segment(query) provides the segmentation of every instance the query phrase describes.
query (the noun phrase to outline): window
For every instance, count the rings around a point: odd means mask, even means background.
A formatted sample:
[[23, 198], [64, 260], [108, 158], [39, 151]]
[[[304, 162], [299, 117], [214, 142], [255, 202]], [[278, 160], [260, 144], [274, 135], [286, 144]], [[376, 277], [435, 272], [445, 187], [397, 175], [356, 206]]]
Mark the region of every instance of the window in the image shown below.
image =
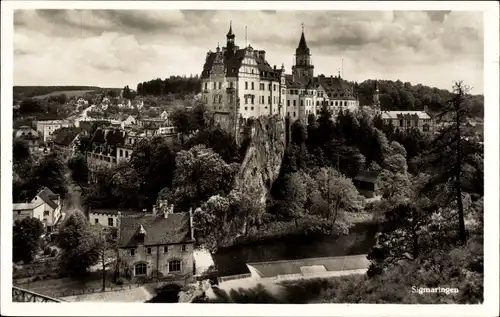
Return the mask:
[[130, 255], [133, 256], [135, 255], [135, 249], [130, 249]]
[[253, 105], [251, 108], [252, 112], [254, 109]]
[[120, 157], [124, 156], [123, 155], [123, 151], [124, 150], [120, 149]]
[[230, 88], [234, 88], [234, 82], [229, 82], [229, 86]]
[[272, 97], [268, 96], [268, 104], [271, 104], [271, 98]]
[[213, 89], [216, 89], [216, 82], [213, 82]]
[[99, 219], [96, 218], [95, 220], [95, 224], [98, 224], [99, 223]]
[[50, 212], [47, 210], [44, 211], [44, 216], [49, 216]]
[[261, 83], [260, 86], [260, 90], [264, 90], [265, 88], [265, 87], [264, 83]]
[[[253, 94], [251, 97], [251, 104], [254, 104], [254, 100], [255, 96]], [[253, 89], [253, 88], [252, 87], [252, 89]]]
[[219, 82], [219, 89], [223, 88], [222, 87], [222, 82]]
[[186, 250], [186, 245], [182, 245], [182, 251], [185, 252]]
[[272, 89], [272, 85], [270, 82], [268, 86], [269, 91], [273, 90]]
[[273, 86], [273, 91], [276, 91], [276, 87], [278, 86], [274, 85]]
[[150, 246], [149, 248], [148, 246], [147, 250], [147, 254], [150, 255], [152, 251]]
[[205, 83], [204, 87], [206, 91], [208, 88], [208, 83]]
[[290, 106], [290, 100], [287, 100], [287, 106]]
[[296, 104], [296, 100], [293, 100], [293, 105], [295, 108]]
[[164, 253], [168, 253], [168, 246], [164, 246]]
[[248, 104], [248, 98], [249, 97], [245, 96], [245, 104]]
[[128, 158], [128, 151], [125, 151], [125, 157]]
[[178, 260], [173, 260], [169, 262], [169, 272], [180, 272], [181, 270], [181, 262]]
[[108, 226], [113, 226], [114, 224], [113, 218], [108, 218]]
[[399, 126], [402, 127], [403, 125], [403, 120], [400, 120], [400, 122]]
[[247, 91], [248, 87], [248, 82], [245, 82], [245, 88]]
[[[254, 82], [251, 82], [251, 90], [254, 90]], [[253, 70], [252, 71], [253, 73]]]
[[147, 273], [147, 265], [144, 263], [140, 263], [135, 265], [135, 275], [137, 276], [142, 275], [146, 275]]
[[246, 110], [248, 110], [248, 107], [243, 108]]
[[297, 116], [296, 115], [296, 112], [293, 112], [293, 117]]

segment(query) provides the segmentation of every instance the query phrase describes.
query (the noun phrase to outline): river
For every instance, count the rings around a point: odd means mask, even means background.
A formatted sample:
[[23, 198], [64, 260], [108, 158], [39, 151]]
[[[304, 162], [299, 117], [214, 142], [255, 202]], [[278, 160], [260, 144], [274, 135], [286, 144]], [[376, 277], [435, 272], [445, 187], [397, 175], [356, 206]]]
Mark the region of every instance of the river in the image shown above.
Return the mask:
[[255, 262], [289, 260], [305, 258], [324, 257], [364, 254], [368, 253], [375, 243], [375, 235], [377, 231], [377, 224], [367, 223], [355, 225], [350, 231], [349, 235], [337, 236], [327, 236], [323, 235], [307, 236], [290, 236], [271, 240], [263, 242], [234, 246], [220, 249], [213, 255], [215, 263], [218, 269], [218, 276], [225, 276], [249, 273], [245, 263]]

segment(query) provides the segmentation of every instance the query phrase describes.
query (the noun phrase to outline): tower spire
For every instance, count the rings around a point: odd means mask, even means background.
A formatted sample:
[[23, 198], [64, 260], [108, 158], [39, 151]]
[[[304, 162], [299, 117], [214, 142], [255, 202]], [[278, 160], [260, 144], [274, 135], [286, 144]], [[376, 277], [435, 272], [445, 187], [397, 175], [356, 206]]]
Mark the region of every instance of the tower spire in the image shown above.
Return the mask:
[[298, 49], [306, 49], [308, 48], [307, 45], [305, 38], [304, 31], [304, 23], [301, 23], [302, 31], [301, 37], [299, 43]]

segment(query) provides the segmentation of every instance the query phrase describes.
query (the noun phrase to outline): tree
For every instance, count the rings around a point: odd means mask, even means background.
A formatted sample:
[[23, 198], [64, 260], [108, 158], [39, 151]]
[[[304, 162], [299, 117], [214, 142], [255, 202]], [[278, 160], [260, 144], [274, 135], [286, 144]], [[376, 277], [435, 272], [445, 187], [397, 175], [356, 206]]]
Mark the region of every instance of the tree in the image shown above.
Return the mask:
[[82, 192], [85, 190], [88, 185], [88, 181], [89, 171], [87, 163], [84, 156], [80, 154], [76, 154], [78, 155], [71, 157], [68, 161], [68, 167], [71, 172], [71, 177], [74, 182], [81, 188]]
[[353, 212], [360, 212], [363, 206], [362, 204], [363, 200], [358, 191], [350, 179], [345, 177], [337, 171], [331, 168], [322, 168], [315, 177], [321, 197], [324, 199], [328, 206], [327, 214], [323, 216], [332, 223], [335, 223], [339, 215], [342, 211]]
[[106, 268], [110, 263], [110, 259], [115, 258], [117, 254], [118, 250], [117, 249], [118, 245], [117, 236], [115, 231], [108, 230], [100, 225], [96, 225], [93, 229], [93, 234], [96, 240], [96, 247], [98, 248], [99, 258], [99, 262], [101, 266], [102, 270], [102, 291], [105, 291], [106, 285]]
[[34, 165], [26, 183], [27, 184], [26, 191], [27, 197], [34, 197], [40, 188], [47, 187], [64, 198], [67, 192], [64, 175], [65, 171], [64, 163], [62, 161], [60, 157], [55, 154], [50, 154], [43, 158]]
[[151, 139], [145, 139], [140, 141], [135, 145], [133, 153], [130, 159], [130, 165], [138, 174], [139, 193], [143, 199], [140, 203], [141, 207], [146, 208], [150, 208], [156, 201], [158, 193], [165, 187], [171, 187], [175, 169], [176, 159], [176, 155], [175, 151], [165, 138], [161, 137], [154, 137]]
[[31, 162], [31, 156], [28, 144], [27, 142], [21, 139], [14, 139], [13, 142], [13, 161], [14, 169], [20, 171], [24, 170], [21, 168], [17, 168], [15, 167], [25, 166], [29, 166]]
[[76, 276], [80, 276], [84, 275], [89, 267], [96, 264], [99, 260], [100, 242], [94, 231], [90, 227], [90, 225], [82, 212], [75, 209], [63, 223], [59, 231], [58, 238], [58, 246], [62, 249], [61, 262], [62, 267], [70, 274]]
[[232, 136], [224, 130], [219, 127], [209, 127], [197, 132], [195, 135], [194, 135], [185, 143], [184, 148], [188, 149], [196, 145], [202, 144], [218, 153], [224, 160], [225, 162], [229, 163], [239, 161], [238, 147], [233, 136]]
[[307, 140], [307, 130], [302, 123], [298, 120], [291, 125], [291, 142], [292, 142], [298, 145], [304, 144]]
[[459, 237], [462, 244], [466, 244], [467, 234], [465, 229], [464, 212], [462, 197], [462, 185], [463, 181], [464, 165], [469, 163], [473, 166], [474, 154], [471, 148], [466, 147], [467, 142], [462, 139], [464, 126], [470, 109], [466, 107], [467, 92], [470, 89], [461, 82], [457, 82], [454, 86], [454, 94], [450, 102], [446, 105], [440, 114], [436, 117], [438, 121], [446, 117], [452, 118], [453, 124], [443, 129], [431, 143], [428, 150], [423, 157], [422, 163], [435, 171], [434, 175], [424, 189], [424, 192], [429, 193], [433, 192], [437, 184], [451, 183], [454, 188], [454, 192], [448, 198], [446, 204], [455, 201], [457, 202], [458, 214]]
[[298, 219], [302, 218], [305, 212], [306, 203], [308, 198], [307, 193], [307, 180], [305, 179], [308, 175], [304, 172], [300, 171], [285, 176], [285, 185], [283, 189], [282, 196], [286, 205], [289, 216], [294, 219], [296, 227], [298, 229]]
[[212, 196], [217, 194], [226, 195], [232, 188], [234, 177], [239, 168], [239, 164], [235, 163], [227, 164], [218, 154], [202, 145], [197, 145], [187, 151], [183, 150], [178, 153], [176, 159], [176, 168], [173, 183], [173, 190], [171, 199], [179, 210], [186, 210], [192, 206], [198, 206]]
[[14, 222], [13, 233], [13, 259], [15, 262], [22, 261], [25, 263], [30, 263], [33, 259], [35, 255], [39, 245], [40, 237], [43, 233], [44, 229], [43, 225], [41, 221], [35, 218], [28, 217], [21, 220], [17, 220]]

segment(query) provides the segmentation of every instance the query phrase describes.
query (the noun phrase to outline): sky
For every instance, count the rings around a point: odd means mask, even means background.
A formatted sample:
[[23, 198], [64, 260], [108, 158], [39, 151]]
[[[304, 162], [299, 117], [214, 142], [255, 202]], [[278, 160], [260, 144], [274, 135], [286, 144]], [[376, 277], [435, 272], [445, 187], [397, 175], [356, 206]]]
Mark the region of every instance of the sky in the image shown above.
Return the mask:
[[[236, 37], [236, 44], [243, 48], [248, 42], [254, 49], [265, 50], [269, 65], [285, 66], [287, 73], [291, 73], [295, 51], [301, 35], [301, 23], [304, 23], [306, 41], [310, 49], [316, 74], [337, 75], [342, 68], [343, 79], [361, 82], [368, 79], [398, 80], [451, 90], [454, 81], [461, 80], [472, 87], [472, 93], [483, 93], [483, 18], [481, 12], [453, 11], [207, 11], [137, 10], [16, 10], [14, 14], [14, 85], [84, 85], [106, 87], [121, 87], [128, 85], [134, 90], [139, 82], [176, 75], [200, 74], [208, 51], [215, 51], [217, 44], [224, 47], [230, 20]], [[247, 29], [247, 43], [245, 39], [245, 25]]]

